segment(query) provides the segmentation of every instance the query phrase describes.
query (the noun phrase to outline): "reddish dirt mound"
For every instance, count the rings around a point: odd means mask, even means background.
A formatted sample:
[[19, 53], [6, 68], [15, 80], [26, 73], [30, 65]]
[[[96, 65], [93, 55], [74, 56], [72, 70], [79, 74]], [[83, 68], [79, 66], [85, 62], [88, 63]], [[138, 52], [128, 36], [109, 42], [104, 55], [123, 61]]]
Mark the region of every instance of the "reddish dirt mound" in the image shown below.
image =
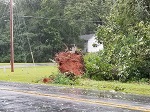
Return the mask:
[[48, 83], [52, 81], [51, 80], [50, 78], [44, 78], [43, 81], [44, 83]]
[[83, 59], [83, 57], [81, 53], [72, 53], [68, 51], [69, 52], [61, 52], [57, 54], [56, 55], [55, 59], [58, 64], [58, 67], [61, 73], [70, 73], [75, 75], [76, 76], [80, 76], [84, 73], [85, 69]]

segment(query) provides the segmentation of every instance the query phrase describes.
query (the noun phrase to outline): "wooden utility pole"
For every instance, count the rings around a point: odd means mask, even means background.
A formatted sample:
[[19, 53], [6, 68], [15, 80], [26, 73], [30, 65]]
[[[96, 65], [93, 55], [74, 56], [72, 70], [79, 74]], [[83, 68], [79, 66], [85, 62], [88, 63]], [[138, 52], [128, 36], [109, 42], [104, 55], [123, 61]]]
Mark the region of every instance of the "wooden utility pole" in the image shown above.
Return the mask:
[[10, 60], [11, 68], [11, 72], [14, 72], [14, 48], [13, 35], [13, 0], [10, 0]]

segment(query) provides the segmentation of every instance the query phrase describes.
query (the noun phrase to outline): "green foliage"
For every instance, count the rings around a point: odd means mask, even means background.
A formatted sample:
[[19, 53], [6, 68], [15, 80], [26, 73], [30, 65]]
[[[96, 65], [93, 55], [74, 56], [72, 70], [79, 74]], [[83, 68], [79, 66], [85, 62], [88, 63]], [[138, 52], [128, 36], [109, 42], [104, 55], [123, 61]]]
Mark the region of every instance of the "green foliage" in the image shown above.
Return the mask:
[[68, 77], [61, 73], [58, 73], [55, 77], [54, 75], [54, 79], [53, 83], [56, 84], [60, 84], [69, 85], [73, 85], [74, 84], [74, 80], [72, 78]]
[[104, 50], [99, 53], [93, 54], [89, 54], [85, 56], [85, 61], [87, 72], [87, 76], [94, 79], [99, 80], [117, 80], [125, 82], [130, 80], [135, 81], [140, 81], [142, 78], [148, 80], [150, 79], [150, 26], [149, 13], [150, 9], [146, 7], [148, 7], [150, 3], [146, 0], [139, 2], [138, 0], [134, 0], [128, 1], [120, 0], [122, 1], [117, 1], [112, 3], [113, 7], [110, 12], [106, 18], [107, 23], [98, 27], [97, 36], [99, 43], [103, 42], [104, 46]]
[[[147, 11], [142, 5], [142, 2], [139, 3], [134, 0], [130, 0], [132, 1], [121, 1], [114, 5], [114, 8], [110, 14], [111, 15], [107, 17], [108, 21], [108, 24], [99, 27], [97, 35], [98, 35], [98, 40], [99, 42], [103, 41], [104, 45], [104, 52], [102, 56], [102, 58], [106, 61], [112, 66], [117, 68], [118, 75], [118, 79], [121, 81], [135, 80], [139, 80], [142, 78], [150, 78], [150, 49], [150, 22], [148, 18], [149, 17], [148, 13], [144, 12]], [[141, 13], [145, 13], [144, 17], [146, 18], [139, 18], [139, 17]], [[144, 9], [136, 9], [141, 5], [140, 7]]]
[[117, 70], [115, 70], [116, 68], [114, 67], [106, 61], [105, 62], [105, 58], [104, 60], [102, 56], [103, 54], [103, 50], [102, 52], [96, 53], [90, 53], [85, 55], [84, 58], [86, 70], [86, 73], [87, 77], [92, 78], [90, 79], [101, 80], [113, 80], [117, 78], [116, 75], [117, 77]]
[[104, 21], [106, 16], [108, 13], [110, 9], [111, 4], [111, 0], [103, 1], [105, 0], [75, 0], [77, 1], [73, 0], [70, 0], [66, 3], [69, 4], [65, 7], [64, 14], [65, 17], [68, 21], [69, 19], [70, 24], [79, 28], [82, 34], [85, 34], [94, 33], [94, 32], [96, 29], [97, 25], [103, 24]]
[[[15, 58], [15, 62], [32, 62], [32, 58], [31, 53], [33, 53], [34, 61], [37, 62], [48, 62], [49, 58], [53, 58], [56, 53], [60, 51], [65, 50], [64, 42], [66, 45], [75, 44], [80, 47], [82, 47], [82, 43], [79, 43], [80, 39], [79, 38], [80, 32], [78, 28], [69, 24], [69, 22], [64, 19], [64, 9], [67, 5], [67, 3], [63, 1], [59, 0], [38, 0], [34, 1], [28, 0], [14, 0], [15, 5], [14, 10], [14, 44]], [[0, 62], [9, 62], [10, 56], [9, 57], [10, 49], [10, 45], [9, 47], [10, 42], [9, 27], [9, 4], [4, 2], [5, 1], [0, 1], [0, 34], [0, 52], [2, 56], [0, 58]]]
[[[56, 53], [65, 49], [64, 42], [68, 46], [72, 44], [76, 44], [79, 48], [83, 48], [83, 43], [79, 38], [80, 35], [87, 33], [94, 33], [98, 24], [103, 24], [103, 21], [110, 10], [110, 6], [112, 5], [111, 0], [100, 0], [102, 1], [96, 0], [58, 0], [14, 0], [14, 38], [15, 62], [33, 62], [31, 54], [32, 52], [35, 62], [48, 62], [49, 58], [53, 58]], [[0, 52], [2, 56], [0, 58], [0, 62], [8, 62], [10, 57], [9, 54], [10, 50], [9, 46], [10, 42], [9, 27], [9, 3], [1, 0], [0, 3]]]
[[[96, 54], [89, 54], [85, 56], [85, 58], [87, 73], [86, 73], [88, 77], [98, 80], [118, 80], [122, 81], [135, 80], [146, 79], [146, 80], [150, 78], [150, 13], [150, 1], [148, 0], [82, 0], [25, 0], [14, 0], [14, 36], [15, 62], [32, 62], [31, 54], [33, 53], [35, 63], [36, 62], [48, 62], [49, 58], [53, 58], [56, 53], [60, 51], [65, 49], [63, 44], [65, 43], [66, 45], [75, 44], [78, 46], [82, 47], [83, 43], [79, 40], [79, 35], [87, 33], [94, 33], [97, 29], [97, 38], [100, 44], [102, 41], [104, 45], [104, 51]], [[0, 52], [1, 56], [0, 58], [0, 62], [9, 62], [10, 56], [10, 45], [9, 22], [9, 7], [8, 3], [2, 0], [0, 2]], [[102, 25], [100, 26], [97, 28], [98, 25]]]
[[9, 7], [5, 1], [0, 1], [0, 58], [1, 62], [9, 62], [9, 51], [10, 53], [9, 47], [10, 43], [9, 39], [8, 35], [9, 37], [9, 31], [8, 33], [9, 27], [9, 25], [7, 20], [10, 18], [8, 18], [8, 14], [7, 12]]

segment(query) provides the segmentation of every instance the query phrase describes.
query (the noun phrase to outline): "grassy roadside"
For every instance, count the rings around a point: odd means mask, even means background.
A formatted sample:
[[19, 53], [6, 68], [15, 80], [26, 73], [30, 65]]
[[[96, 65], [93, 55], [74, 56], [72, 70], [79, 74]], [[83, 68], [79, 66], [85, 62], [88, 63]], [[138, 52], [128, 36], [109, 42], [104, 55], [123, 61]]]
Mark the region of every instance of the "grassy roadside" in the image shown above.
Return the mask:
[[8, 63], [0, 63], [0, 67], [2, 64], [3, 66], [7, 65], [11, 65]]
[[15, 72], [11, 73], [13, 72], [10, 72], [10, 69], [5, 69], [7, 70], [1, 69], [0, 70], [0, 80], [3, 81], [19, 82], [31, 83], [35, 83], [39, 80], [41, 80], [46, 77], [47, 77], [52, 74], [57, 72], [57, 68], [53, 66], [42, 66], [40, 67], [36, 66], [38, 67], [34, 67], [26, 68], [28, 67], [20, 68], [15, 68]]
[[[115, 81], [110, 82], [108, 81], [96, 81], [84, 78], [80, 78], [76, 80], [74, 85], [67, 85], [67, 87], [72, 87], [72, 86], [76, 88], [90, 89], [95, 90], [113, 90], [121, 92], [130, 93], [135, 94], [146, 95], [150, 96], [150, 85], [142, 83], [123, 83]], [[57, 69], [55, 66], [43, 66], [41, 67], [20, 68], [15, 68], [15, 72], [13, 73], [10, 72], [10, 69], [6, 69], [5, 71], [2, 69], [0, 69], [0, 80], [3, 81], [19, 82], [28, 83], [38, 83], [36, 82], [43, 83], [39, 80], [41, 80], [46, 77], [48, 77], [53, 74], [56, 74], [58, 70]], [[63, 86], [65, 85], [56, 84], [56, 85]], [[51, 85], [53, 85], [52, 83]]]
[[78, 87], [89, 89], [102, 90], [113, 90], [121, 92], [129, 93], [134, 94], [146, 95], [150, 96], [150, 85], [142, 83], [123, 83], [116, 81], [96, 81], [88, 79], [79, 79], [78, 84], [77, 83]]

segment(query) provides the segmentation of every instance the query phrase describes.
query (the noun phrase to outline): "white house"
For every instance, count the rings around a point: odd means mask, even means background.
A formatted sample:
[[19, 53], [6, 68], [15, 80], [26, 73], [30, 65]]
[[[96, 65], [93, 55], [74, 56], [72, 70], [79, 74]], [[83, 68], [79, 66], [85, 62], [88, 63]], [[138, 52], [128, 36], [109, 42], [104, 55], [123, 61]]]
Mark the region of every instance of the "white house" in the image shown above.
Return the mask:
[[103, 44], [99, 44], [96, 39], [96, 35], [94, 34], [90, 34], [86, 35], [82, 35], [79, 37], [85, 41], [84, 46], [84, 50], [82, 51], [87, 52], [98, 52], [99, 50], [103, 50]]

